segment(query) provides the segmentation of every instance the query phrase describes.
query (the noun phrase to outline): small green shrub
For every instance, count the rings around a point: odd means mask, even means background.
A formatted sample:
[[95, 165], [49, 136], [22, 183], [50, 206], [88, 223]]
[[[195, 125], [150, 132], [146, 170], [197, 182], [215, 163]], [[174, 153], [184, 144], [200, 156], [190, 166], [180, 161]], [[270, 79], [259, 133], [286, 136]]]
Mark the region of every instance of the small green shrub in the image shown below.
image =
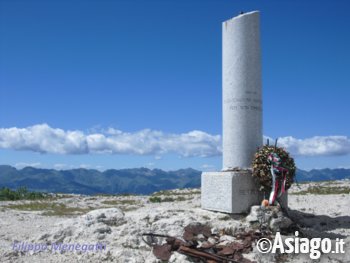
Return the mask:
[[122, 205], [138, 205], [141, 203], [136, 200], [106, 200], [101, 202], [104, 204], [109, 205], [117, 205], [115, 206]]
[[26, 187], [21, 186], [15, 190], [12, 190], [6, 187], [1, 188], [0, 191], [0, 201], [6, 201], [25, 200], [29, 200], [42, 199], [50, 197], [51, 199], [51, 196], [47, 194], [39, 192], [32, 192], [28, 191]]
[[171, 197], [166, 197], [162, 198], [158, 196], [151, 196], [149, 199], [150, 202], [153, 203], [170, 202], [176, 202], [189, 200], [182, 196], [179, 196], [175, 198]]
[[162, 202], [162, 199], [160, 197], [156, 196], [151, 196], [149, 199], [150, 202], [153, 203], [158, 203]]

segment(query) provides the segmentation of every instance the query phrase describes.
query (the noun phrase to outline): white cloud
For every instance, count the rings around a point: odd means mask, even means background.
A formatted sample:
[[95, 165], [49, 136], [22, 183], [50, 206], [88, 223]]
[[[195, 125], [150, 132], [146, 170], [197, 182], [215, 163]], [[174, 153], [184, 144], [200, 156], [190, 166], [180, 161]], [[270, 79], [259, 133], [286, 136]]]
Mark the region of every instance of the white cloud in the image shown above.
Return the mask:
[[19, 150], [26, 150], [43, 153], [76, 154], [87, 153], [88, 147], [86, 140], [86, 136], [80, 131], [65, 131], [61, 129], [56, 129], [52, 128], [46, 124], [39, 124], [41, 125], [36, 125], [25, 128], [0, 128], [0, 148]]
[[278, 143], [279, 146], [283, 146], [293, 154], [295, 155], [308, 156], [318, 156], [345, 155], [350, 154], [350, 139], [346, 136], [316, 136], [311, 138], [303, 139], [297, 139], [289, 136], [287, 137], [279, 138]]
[[[21, 151], [25, 150], [43, 153], [66, 154], [85, 154], [96, 153], [119, 154], [146, 155], [154, 155], [157, 160], [167, 153], [174, 153], [184, 157], [204, 157], [217, 156], [221, 155], [221, 135], [212, 135], [205, 132], [196, 130], [181, 134], [165, 133], [158, 131], [146, 129], [131, 133], [121, 131], [116, 129], [110, 128], [103, 132], [91, 131], [86, 133], [78, 130], [73, 131], [53, 128], [46, 124], [40, 124], [22, 128], [13, 127], [11, 128], [0, 128], [0, 148], [17, 150]], [[307, 156], [344, 155], [350, 154], [350, 139], [346, 136], [317, 136], [312, 138], [298, 139], [291, 137], [283, 137], [278, 139], [278, 145], [284, 147], [294, 155]], [[264, 136], [264, 140], [270, 138], [270, 144], [275, 143], [271, 138]]]
[[46, 124], [41, 124], [22, 128], [13, 127], [11, 128], [0, 128], [0, 148], [18, 150], [25, 150], [43, 153], [66, 154], [82, 154], [97, 153], [120, 154], [153, 155], [159, 156], [168, 153], [175, 153], [185, 157], [194, 156], [213, 156], [221, 154], [221, 139], [219, 135], [213, 135], [200, 131], [193, 131], [186, 133], [178, 134], [162, 133], [164, 132], [146, 129], [132, 133], [125, 132], [111, 128], [104, 133], [85, 133], [81, 131], [67, 131], [57, 128], [53, 128]]

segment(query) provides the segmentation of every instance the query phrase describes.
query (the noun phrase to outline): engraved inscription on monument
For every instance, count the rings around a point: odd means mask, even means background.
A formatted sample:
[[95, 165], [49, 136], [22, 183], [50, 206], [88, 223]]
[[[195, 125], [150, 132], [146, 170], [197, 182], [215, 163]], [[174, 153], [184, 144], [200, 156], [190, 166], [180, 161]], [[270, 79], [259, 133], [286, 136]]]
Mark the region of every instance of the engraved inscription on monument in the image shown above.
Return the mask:
[[253, 93], [256, 94], [256, 92], [248, 92], [251, 94], [247, 94], [247, 97], [237, 97], [228, 99], [224, 99], [223, 102], [225, 106], [223, 107], [227, 107], [231, 110], [247, 110], [258, 111], [262, 112], [262, 100], [258, 98], [254, 98], [253, 96], [249, 96]]

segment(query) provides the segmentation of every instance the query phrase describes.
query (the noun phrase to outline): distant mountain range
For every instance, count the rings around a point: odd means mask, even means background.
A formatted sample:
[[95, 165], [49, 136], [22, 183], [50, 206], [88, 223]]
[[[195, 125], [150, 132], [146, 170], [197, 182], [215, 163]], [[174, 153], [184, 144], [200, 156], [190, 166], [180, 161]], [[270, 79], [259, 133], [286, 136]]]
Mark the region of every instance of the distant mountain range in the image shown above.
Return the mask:
[[43, 169], [28, 167], [18, 170], [12, 166], [4, 165], [0, 165], [0, 187], [16, 188], [20, 186], [25, 186], [30, 190], [36, 191], [68, 193], [89, 194], [95, 194], [100, 193], [113, 194], [118, 193], [149, 194], [156, 191], [179, 188], [192, 188], [199, 187], [201, 172], [190, 168], [167, 172], [159, 169], [136, 168], [136, 169], [107, 170], [103, 172], [91, 169], [77, 169], [65, 170]]
[[[200, 187], [200, 181], [201, 171], [195, 170], [190, 168], [173, 171], [165, 171], [158, 169], [139, 168], [115, 170], [116, 169], [107, 170], [103, 172], [91, 169], [77, 169], [65, 170], [43, 169], [28, 167], [19, 170], [11, 166], [5, 165], [0, 165], [0, 187], [8, 187], [14, 189], [20, 186], [25, 186], [30, 190], [34, 191], [67, 193], [88, 194], [95, 194], [99, 193], [112, 194], [122, 194], [126, 193], [135, 194], [150, 194], [156, 191], [180, 188], [195, 188]], [[309, 171], [297, 170], [297, 181], [311, 181], [336, 180], [350, 178], [350, 169], [322, 169]]]
[[306, 171], [298, 169], [296, 173], [297, 181], [326, 181], [333, 180], [350, 179], [350, 169], [346, 169], [342, 168], [338, 169], [331, 169], [327, 168], [325, 169], [315, 169], [308, 171]]

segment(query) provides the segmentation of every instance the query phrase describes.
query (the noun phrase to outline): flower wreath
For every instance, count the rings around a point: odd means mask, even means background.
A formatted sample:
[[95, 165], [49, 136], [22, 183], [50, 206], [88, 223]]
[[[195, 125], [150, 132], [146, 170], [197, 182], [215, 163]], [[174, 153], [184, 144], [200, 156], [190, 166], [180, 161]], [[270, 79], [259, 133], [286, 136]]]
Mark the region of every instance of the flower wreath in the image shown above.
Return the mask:
[[256, 153], [252, 164], [253, 170], [253, 177], [257, 178], [260, 183], [260, 190], [266, 192], [270, 192], [269, 204], [274, 204], [275, 200], [280, 197], [287, 190], [288, 190], [294, 181], [295, 173], [296, 169], [295, 165], [294, 160], [287, 151], [280, 147], [275, 146], [265, 145], [259, 149]]

